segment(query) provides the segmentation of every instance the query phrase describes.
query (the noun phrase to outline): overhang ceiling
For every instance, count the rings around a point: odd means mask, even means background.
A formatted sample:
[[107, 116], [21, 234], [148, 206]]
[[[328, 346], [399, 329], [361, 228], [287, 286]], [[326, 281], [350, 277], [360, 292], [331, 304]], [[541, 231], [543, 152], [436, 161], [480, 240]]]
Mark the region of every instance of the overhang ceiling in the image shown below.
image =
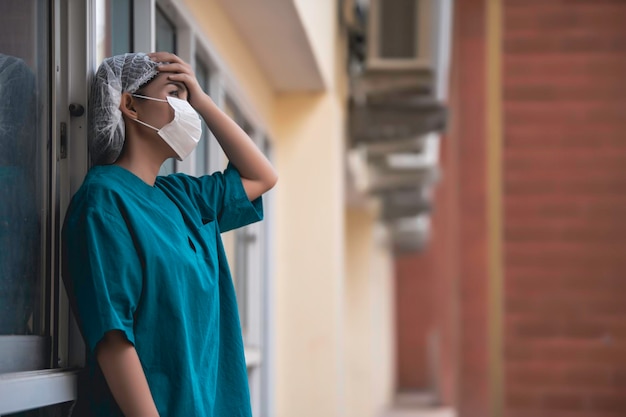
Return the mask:
[[303, 23], [293, 0], [218, 0], [249, 47], [262, 69], [269, 79], [276, 91], [281, 92], [308, 91], [319, 91], [325, 88], [322, 72]]

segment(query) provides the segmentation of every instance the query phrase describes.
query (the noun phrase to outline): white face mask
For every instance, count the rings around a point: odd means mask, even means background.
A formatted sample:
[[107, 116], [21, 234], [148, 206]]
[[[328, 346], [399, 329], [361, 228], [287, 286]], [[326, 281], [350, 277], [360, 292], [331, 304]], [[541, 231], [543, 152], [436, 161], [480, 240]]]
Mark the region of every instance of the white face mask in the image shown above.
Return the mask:
[[169, 96], [165, 99], [161, 99], [135, 94], [133, 96], [156, 101], [164, 102], [168, 102], [174, 110], [174, 119], [160, 129], [158, 129], [138, 119], [133, 119], [138, 122], [157, 131], [159, 135], [174, 151], [177, 155], [177, 159], [181, 161], [187, 157], [196, 147], [202, 135], [202, 122], [198, 114], [188, 101]]

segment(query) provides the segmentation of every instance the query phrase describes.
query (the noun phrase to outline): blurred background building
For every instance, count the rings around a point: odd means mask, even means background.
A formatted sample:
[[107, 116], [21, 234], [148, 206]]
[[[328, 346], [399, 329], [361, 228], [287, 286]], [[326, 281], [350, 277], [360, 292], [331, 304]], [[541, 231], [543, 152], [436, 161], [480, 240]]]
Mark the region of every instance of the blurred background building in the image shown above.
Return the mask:
[[[0, 415], [64, 416], [70, 413], [84, 350], [61, 285], [59, 233], [65, 209], [88, 169], [85, 109], [90, 78], [104, 57], [131, 51], [168, 50], [191, 63], [204, 90], [247, 131], [276, 166], [280, 177], [277, 187], [264, 197], [266, 221], [223, 235], [236, 285], [255, 417], [384, 417], [388, 416], [531, 417], [616, 417], [626, 415], [626, 305], [624, 299], [626, 262], [626, 141], [626, 2], [621, 0], [285, 0], [1, 0], [0, 9]], [[225, 168], [225, 157], [206, 127], [202, 143], [184, 162], [167, 161], [161, 172], [201, 175]]]

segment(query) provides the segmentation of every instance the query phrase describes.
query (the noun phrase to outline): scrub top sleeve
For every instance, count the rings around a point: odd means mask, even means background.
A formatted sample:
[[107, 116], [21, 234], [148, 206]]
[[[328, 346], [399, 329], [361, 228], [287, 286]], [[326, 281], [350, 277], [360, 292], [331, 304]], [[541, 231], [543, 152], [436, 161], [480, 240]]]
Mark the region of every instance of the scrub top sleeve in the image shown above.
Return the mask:
[[243, 186], [239, 172], [230, 162], [223, 174], [223, 206], [218, 218], [220, 231], [224, 232], [248, 225], [263, 219], [263, 205], [261, 196], [252, 201], [249, 200]]
[[133, 317], [142, 291], [142, 271], [141, 264], [128, 229], [120, 215], [116, 216], [90, 208], [84, 215], [69, 221], [64, 231], [64, 278], [70, 299], [75, 309], [83, 336], [90, 351], [94, 352], [96, 346], [106, 332], [113, 330], [121, 330], [129, 341], [134, 344]]
[[259, 221], [263, 219], [263, 211], [262, 196], [251, 202], [247, 196], [238, 171], [230, 162], [224, 172], [216, 172], [212, 174], [199, 177], [181, 176], [175, 177], [180, 181], [185, 181], [184, 187], [200, 209], [202, 217], [212, 220], [217, 219], [220, 232], [224, 232], [241, 227]]

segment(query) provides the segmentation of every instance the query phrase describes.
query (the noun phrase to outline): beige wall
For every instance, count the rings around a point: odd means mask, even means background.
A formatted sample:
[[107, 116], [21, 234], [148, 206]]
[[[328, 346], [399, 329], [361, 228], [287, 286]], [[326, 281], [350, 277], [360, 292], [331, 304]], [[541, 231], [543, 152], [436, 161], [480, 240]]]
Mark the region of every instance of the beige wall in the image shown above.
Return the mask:
[[394, 347], [392, 259], [376, 221], [376, 210], [365, 208], [351, 208], [346, 211], [346, 263], [344, 317], [345, 326], [346, 412], [346, 417], [375, 417], [390, 403], [394, 392]]
[[276, 116], [276, 162], [281, 178], [276, 190], [277, 205], [276, 216], [277, 221], [276, 298], [275, 314], [277, 367], [276, 372], [276, 413], [277, 417], [341, 416], [342, 389], [341, 348], [342, 338], [341, 303], [344, 251], [343, 220], [343, 172], [344, 166], [342, 120], [344, 111], [331, 94], [293, 94], [281, 96], [277, 99]]

